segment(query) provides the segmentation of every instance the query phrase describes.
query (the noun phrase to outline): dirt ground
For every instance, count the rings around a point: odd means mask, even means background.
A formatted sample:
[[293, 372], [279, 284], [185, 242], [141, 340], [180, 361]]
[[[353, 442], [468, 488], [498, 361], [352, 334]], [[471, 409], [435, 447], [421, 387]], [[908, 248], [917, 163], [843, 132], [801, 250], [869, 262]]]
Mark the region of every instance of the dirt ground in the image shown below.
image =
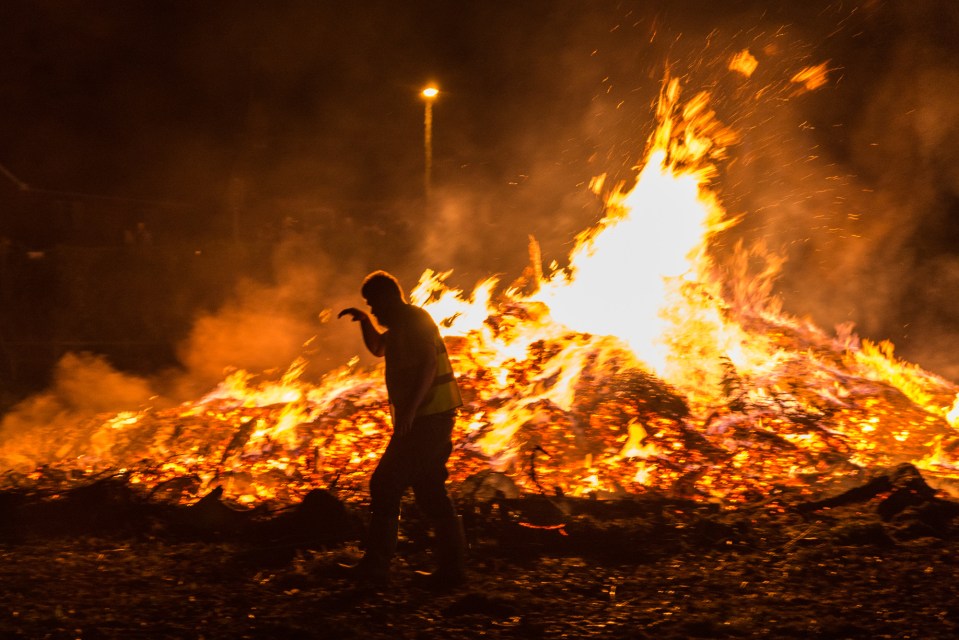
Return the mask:
[[313, 576], [312, 566], [333, 560], [338, 553], [309, 553], [278, 567], [255, 567], [237, 559], [244, 551], [231, 545], [87, 539], [3, 548], [0, 572], [5, 589], [0, 634], [6, 638], [755, 638], [954, 638], [959, 632], [959, 606], [953, 594], [958, 569], [954, 545], [929, 541], [886, 548], [853, 548], [821, 544], [795, 547], [781, 553], [706, 551], [678, 555], [652, 563], [605, 564], [578, 557], [501, 557], [493, 553], [473, 559], [471, 584], [447, 594], [435, 594], [412, 586], [407, 558], [401, 556], [394, 584], [384, 591], [356, 588], [342, 580]]
[[[428, 543], [415, 516], [406, 516], [393, 578], [388, 588], [361, 587], [331, 573], [330, 566], [359, 554], [357, 538], [348, 534], [338, 542], [284, 536], [203, 535], [169, 527], [169, 512], [145, 526], [131, 527], [105, 521], [71, 531], [7, 526], [5, 542], [0, 543], [2, 594], [0, 637], [7, 638], [601, 638], [959, 638], [959, 602], [952, 591], [959, 578], [959, 539], [954, 522], [959, 506], [911, 486], [881, 484], [827, 502], [799, 504], [785, 498], [736, 509], [649, 497], [611, 502], [587, 501], [557, 506], [557, 500], [519, 500], [465, 509], [464, 519], [471, 542], [469, 584], [447, 593], [431, 593], [416, 584], [413, 570], [429, 568]], [[7, 508], [5, 513], [30, 519], [29, 512]], [[82, 523], [83, 515], [73, 511], [72, 521]]]

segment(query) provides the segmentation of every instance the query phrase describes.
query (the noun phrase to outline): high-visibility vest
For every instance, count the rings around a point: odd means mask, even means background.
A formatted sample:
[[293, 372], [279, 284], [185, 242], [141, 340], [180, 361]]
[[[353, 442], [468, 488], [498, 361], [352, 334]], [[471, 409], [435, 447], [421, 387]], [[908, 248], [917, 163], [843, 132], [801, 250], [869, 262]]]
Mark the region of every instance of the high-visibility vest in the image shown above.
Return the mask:
[[436, 371], [432, 385], [425, 398], [416, 411], [416, 416], [426, 416], [453, 410], [463, 404], [460, 392], [456, 382], [451, 363], [443, 339], [437, 334], [435, 339], [436, 353]]

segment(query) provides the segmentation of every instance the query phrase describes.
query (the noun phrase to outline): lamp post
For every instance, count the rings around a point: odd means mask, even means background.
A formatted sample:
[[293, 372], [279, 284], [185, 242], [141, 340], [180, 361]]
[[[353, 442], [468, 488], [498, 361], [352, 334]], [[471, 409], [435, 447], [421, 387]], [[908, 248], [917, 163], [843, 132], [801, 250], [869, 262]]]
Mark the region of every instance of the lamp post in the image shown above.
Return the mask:
[[421, 91], [421, 96], [424, 100], [425, 104], [424, 125], [424, 195], [428, 207], [430, 201], [431, 193], [432, 151], [432, 105], [440, 91], [433, 85], [429, 85]]

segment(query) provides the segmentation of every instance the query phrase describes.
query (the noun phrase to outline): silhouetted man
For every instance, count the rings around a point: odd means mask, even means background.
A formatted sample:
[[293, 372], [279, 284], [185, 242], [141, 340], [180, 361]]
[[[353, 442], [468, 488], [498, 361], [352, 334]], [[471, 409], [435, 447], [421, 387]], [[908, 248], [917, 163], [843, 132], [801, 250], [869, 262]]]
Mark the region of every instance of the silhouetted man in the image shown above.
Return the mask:
[[364, 280], [361, 292], [378, 324], [387, 329], [381, 333], [374, 325], [367, 313], [357, 308], [345, 308], [337, 317], [349, 316], [359, 323], [365, 345], [372, 354], [386, 357], [385, 376], [393, 423], [393, 434], [370, 480], [371, 518], [364, 556], [354, 570], [357, 578], [375, 582], [386, 582], [390, 562], [396, 548], [401, 499], [411, 486], [418, 506], [434, 525], [437, 570], [429, 576], [429, 586], [443, 588], [455, 586], [465, 580], [465, 542], [459, 519], [445, 486], [448, 475], [446, 464], [452, 449], [451, 435], [457, 409], [462, 402], [446, 349], [435, 322], [425, 310], [407, 303], [396, 279], [385, 271], [376, 271]]

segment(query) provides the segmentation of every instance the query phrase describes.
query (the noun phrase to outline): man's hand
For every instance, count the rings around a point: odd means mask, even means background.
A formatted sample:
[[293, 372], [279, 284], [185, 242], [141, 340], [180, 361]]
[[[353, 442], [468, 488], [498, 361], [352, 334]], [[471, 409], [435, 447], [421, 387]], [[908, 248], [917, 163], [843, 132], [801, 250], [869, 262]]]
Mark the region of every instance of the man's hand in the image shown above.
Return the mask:
[[393, 427], [394, 435], [398, 437], [404, 437], [408, 435], [412, 432], [413, 415], [411, 413], [401, 412], [397, 411], [393, 423]]
[[343, 317], [349, 315], [352, 321], [357, 322], [361, 321], [364, 319], [368, 319], [368, 314], [360, 309], [355, 308], [351, 308], [342, 309], [337, 316], [338, 319]]
[[385, 354], [385, 341], [382, 334], [377, 330], [368, 314], [364, 311], [353, 307], [341, 310], [336, 317], [341, 318], [348, 315], [352, 321], [359, 323], [365, 345], [370, 352], [379, 358]]

